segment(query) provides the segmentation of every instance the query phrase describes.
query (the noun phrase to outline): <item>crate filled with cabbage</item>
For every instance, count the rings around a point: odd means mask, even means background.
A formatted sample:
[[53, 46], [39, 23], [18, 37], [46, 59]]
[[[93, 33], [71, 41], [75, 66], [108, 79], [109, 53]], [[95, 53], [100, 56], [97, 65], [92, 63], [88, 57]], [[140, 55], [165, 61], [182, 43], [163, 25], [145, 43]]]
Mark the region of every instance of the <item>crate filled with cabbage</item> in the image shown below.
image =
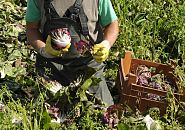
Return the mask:
[[166, 108], [168, 104], [168, 100], [167, 100], [170, 96], [174, 98], [175, 100], [180, 101], [185, 101], [184, 91], [183, 87], [178, 84], [178, 77], [174, 75], [174, 69], [171, 65], [163, 64], [158, 63], [145, 60], [137, 59], [132, 58], [131, 54], [132, 53], [128, 51], [125, 53], [125, 57], [121, 59], [118, 75], [117, 86], [119, 87], [120, 91], [120, 103], [122, 103], [126, 104], [134, 110], [138, 110], [142, 112], [144, 112], [153, 107], [158, 107], [160, 110], [161, 114], [165, 114]]

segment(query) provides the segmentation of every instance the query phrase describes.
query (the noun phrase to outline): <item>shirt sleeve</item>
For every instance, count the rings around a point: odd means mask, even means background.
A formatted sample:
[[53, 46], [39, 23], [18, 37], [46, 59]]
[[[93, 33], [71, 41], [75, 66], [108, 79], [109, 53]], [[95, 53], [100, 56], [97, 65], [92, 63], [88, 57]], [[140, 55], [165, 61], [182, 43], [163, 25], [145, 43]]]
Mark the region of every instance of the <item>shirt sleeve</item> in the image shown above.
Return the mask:
[[41, 13], [38, 5], [38, 1], [37, 3], [38, 0], [28, 0], [27, 2], [26, 17], [25, 18], [27, 22], [32, 22], [39, 21], [41, 18]]
[[117, 17], [112, 5], [111, 1], [109, 0], [99, 0], [99, 9], [100, 23], [103, 27], [107, 25], [116, 20], [117, 20]]

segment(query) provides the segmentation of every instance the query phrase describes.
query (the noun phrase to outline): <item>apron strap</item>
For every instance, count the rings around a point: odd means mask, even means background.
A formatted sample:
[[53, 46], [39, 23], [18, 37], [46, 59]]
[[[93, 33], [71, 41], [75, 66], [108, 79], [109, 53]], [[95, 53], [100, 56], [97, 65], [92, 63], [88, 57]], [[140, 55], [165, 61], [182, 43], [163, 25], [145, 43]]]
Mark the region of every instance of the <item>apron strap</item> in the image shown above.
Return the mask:
[[53, 0], [44, 0], [44, 4], [45, 14], [47, 20], [51, 20], [53, 18], [60, 18], [59, 14], [57, 13], [52, 3]]

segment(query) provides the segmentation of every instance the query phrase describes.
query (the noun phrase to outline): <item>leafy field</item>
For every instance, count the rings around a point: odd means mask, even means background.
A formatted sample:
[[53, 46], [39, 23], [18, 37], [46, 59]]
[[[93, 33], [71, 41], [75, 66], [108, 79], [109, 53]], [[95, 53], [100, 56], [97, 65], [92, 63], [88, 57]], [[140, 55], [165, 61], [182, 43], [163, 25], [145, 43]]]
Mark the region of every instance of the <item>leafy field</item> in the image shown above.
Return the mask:
[[[0, 89], [0, 130], [11, 129], [29, 130], [52, 129], [60, 130], [69, 129], [91, 129], [89, 130], [95, 129], [102, 130], [107, 129], [130, 130], [147, 130], [147, 125], [143, 120], [149, 113], [158, 128], [152, 128], [150, 129], [181, 130], [185, 129], [185, 102], [177, 102], [172, 93], [168, 92], [169, 96], [167, 98], [169, 105], [166, 110], [166, 114], [160, 117], [159, 109], [153, 108], [143, 113], [131, 111], [125, 103], [119, 109], [114, 111], [118, 114], [119, 120], [115, 127], [102, 121], [102, 116], [105, 111], [104, 106], [98, 103], [98, 105], [94, 105], [95, 98], [90, 94], [91, 100], [87, 101], [88, 95], [85, 91], [89, 84], [97, 82], [97, 79], [91, 78], [85, 81], [78, 80], [79, 85], [72, 85], [63, 89], [55, 95], [49, 93], [37, 76], [34, 66], [36, 52], [27, 44], [25, 34], [25, 22], [24, 18], [26, 9], [26, 0], [1, 0], [0, 3]], [[175, 75], [179, 78], [178, 83], [182, 90], [185, 85], [185, 0], [112, 0], [115, 10], [120, 21], [120, 32], [119, 37], [111, 50], [110, 56], [108, 60], [105, 75], [115, 102], [118, 102], [116, 87], [114, 87], [120, 60], [124, 55], [126, 50], [133, 51], [133, 57], [136, 58], [162, 63], [169, 64], [173, 62], [175, 65]], [[61, 123], [57, 123], [58, 119], [56, 116], [60, 110], [56, 106], [52, 106], [48, 103], [57, 103], [62, 104], [73, 104], [66, 120]], [[63, 105], [62, 108], [68, 110], [67, 105]], [[80, 89], [81, 85], [85, 89]], [[66, 99], [65, 101], [61, 101], [60, 99]], [[75, 90], [77, 93], [71, 93]]]

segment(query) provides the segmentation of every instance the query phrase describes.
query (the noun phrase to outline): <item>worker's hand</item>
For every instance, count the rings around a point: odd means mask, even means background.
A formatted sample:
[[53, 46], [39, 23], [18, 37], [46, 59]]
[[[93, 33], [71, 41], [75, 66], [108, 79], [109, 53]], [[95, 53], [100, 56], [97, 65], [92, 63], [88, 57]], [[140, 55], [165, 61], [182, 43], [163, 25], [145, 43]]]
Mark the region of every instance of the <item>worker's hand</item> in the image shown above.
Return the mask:
[[53, 56], [46, 52], [46, 51], [45, 47], [41, 47], [43, 48], [39, 48], [38, 53], [42, 56], [46, 58], [54, 58], [56, 56]]
[[100, 63], [101, 62], [105, 61], [108, 57], [110, 48], [111, 48], [110, 43], [109, 41], [105, 40], [101, 42], [102, 43], [96, 44], [94, 45], [93, 50], [93, 57], [95, 60], [96, 61]]
[[42, 56], [46, 58], [52, 58], [61, 56], [61, 51], [59, 50], [54, 50], [56, 49], [52, 48], [51, 43], [51, 37], [50, 34], [47, 38], [45, 47], [40, 48], [38, 51], [38, 53]]
[[47, 39], [46, 42], [46, 44], [45, 49], [46, 53], [50, 54], [51, 56], [58, 57], [63, 56], [61, 55], [65, 53], [69, 51], [68, 50], [71, 44], [69, 41], [63, 44], [60, 43], [64, 41], [57, 40], [59, 41], [56, 40], [58, 39], [53, 39], [49, 34]]
[[51, 37], [53, 36], [48, 35], [46, 42], [46, 43], [45, 47], [39, 49], [39, 51], [38, 51], [43, 57], [50, 58], [59, 57], [63, 55], [61, 54], [67, 53], [70, 46], [72, 44], [70, 43], [71, 39], [67, 39], [65, 36], [63, 39], [58, 39], [55, 37]]

